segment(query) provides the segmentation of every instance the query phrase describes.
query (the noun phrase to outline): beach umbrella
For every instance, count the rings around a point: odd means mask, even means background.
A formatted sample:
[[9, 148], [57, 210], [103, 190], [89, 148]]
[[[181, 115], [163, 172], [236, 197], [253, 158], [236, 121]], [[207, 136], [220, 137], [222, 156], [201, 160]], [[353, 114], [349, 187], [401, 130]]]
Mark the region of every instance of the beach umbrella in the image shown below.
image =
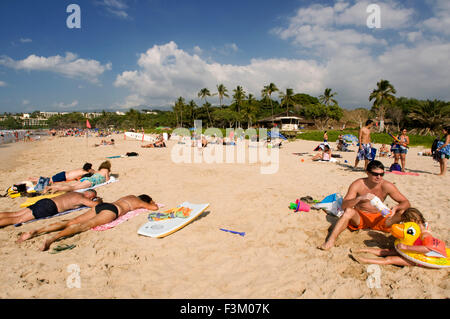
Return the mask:
[[343, 136], [343, 139], [349, 142], [358, 142], [358, 138], [355, 136], [351, 134], [347, 134]]

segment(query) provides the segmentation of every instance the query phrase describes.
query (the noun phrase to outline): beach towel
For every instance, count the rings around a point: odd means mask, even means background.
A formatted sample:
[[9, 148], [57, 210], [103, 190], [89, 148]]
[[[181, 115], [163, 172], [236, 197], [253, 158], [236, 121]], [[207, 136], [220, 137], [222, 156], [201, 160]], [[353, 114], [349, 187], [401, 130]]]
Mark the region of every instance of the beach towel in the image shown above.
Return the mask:
[[329, 159], [331, 160], [318, 160], [313, 162], [331, 163], [330, 162], [334, 163], [339, 161], [334, 158]]
[[[92, 228], [92, 230], [99, 231], [104, 231], [112, 228], [140, 214], [149, 211], [146, 209], [136, 209], [138, 210], [131, 211], [109, 223], [97, 226]], [[158, 202], [158, 207], [161, 208], [165, 206], [164, 204], [159, 204]]]
[[193, 209], [189, 208], [181, 206], [182, 207], [178, 207], [170, 209], [162, 213], [157, 212], [153, 212], [148, 215], [148, 220], [151, 221], [158, 221], [173, 218], [188, 218], [192, 210]]
[[336, 193], [329, 195], [326, 197], [320, 202], [312, 206], [312, 208], [319, 209], [323, 209], [328, 213], [335, 216], [340, 217], [341, 217], [344, 212], [341, 207], [343, 199], [343, 198], [340, 194]]
[[47, 219], [55, 217], [60, 216], [84, 209], [88, 208], [90, 208], [86, 206], [82, 206], [71, 210], [69, 210], [56, 214], [55, 215], [41, 218], [35, 219], [30, 220], [22, 223], [14, 224], [15, 227], [18, 227], [24, 224], [33, 222], [39, 220], [43, 219]]
[[103, 186], [108, 184], [113, 183], [118, 181], [119, 180], [114, 177], [115, 176], [110, 176], [110, 178], [107, 182], [100, 184], [97, 185], [93, 187], [77, 190], [75, 191], [78, 192], [83, 192], [91, 189], [95, 189], [95, 188]]

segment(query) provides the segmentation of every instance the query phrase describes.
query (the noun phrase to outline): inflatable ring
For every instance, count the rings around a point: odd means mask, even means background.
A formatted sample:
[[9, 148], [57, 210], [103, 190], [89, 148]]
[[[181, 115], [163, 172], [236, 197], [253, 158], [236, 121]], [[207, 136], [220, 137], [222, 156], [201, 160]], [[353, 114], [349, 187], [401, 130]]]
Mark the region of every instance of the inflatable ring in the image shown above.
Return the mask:
[[404, 224], [396, 224], [392, 226], [392, 234], [398, 238], [395, 242], [395, 248], [398, 253], [403, 257], [408, 260], [412, 262], [428, 268], [446, 268], [450, 267], [450, 249], [446, 248], [446, 253], [447, 257], [434, 257], [423, 254], [405, 250], [398, 249], [397, 246], [400, 243], [407, 245], [413, 245], [415, 241], [419, 238], [421, 233], [420, 228], [416, 223], [409, 222]]
[[[396, 250], [401, 256], [410, 261], [428, 268], [446, 268], [450, 267], [450, 257], [445, 258], [431, 257], [421, 254], [403, 250], [397, 249], [396, 246]], [[450, 256], [450, 250], [448, 247], [446, 250], [448, 256]], [[401, 242], [398, 238], [395, 242], [395, 246], [396, 245]]]

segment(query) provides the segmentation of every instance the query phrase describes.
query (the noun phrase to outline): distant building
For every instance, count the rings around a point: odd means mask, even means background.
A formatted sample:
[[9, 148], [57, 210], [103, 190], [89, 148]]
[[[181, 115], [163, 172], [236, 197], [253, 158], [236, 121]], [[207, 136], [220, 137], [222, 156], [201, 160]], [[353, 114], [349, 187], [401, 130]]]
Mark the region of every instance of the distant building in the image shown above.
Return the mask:
[[85, 116], [87, 118], [95, 118], [101, 116], [102, 116], [103, 113], [101, 112], [90, 112], [86, 113], [82, 113], [84, 117]]
[[120, 111], [116, 111], [115, 114], [122, 116], [126, 115], [125, 114], [125, 113]]

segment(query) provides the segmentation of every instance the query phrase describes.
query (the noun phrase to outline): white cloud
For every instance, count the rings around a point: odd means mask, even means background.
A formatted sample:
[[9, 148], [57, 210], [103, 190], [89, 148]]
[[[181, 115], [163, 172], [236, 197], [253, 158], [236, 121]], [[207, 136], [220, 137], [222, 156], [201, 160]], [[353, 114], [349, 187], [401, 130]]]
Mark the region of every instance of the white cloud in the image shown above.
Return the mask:
[[128, 9], [128, 6], [125, 0], [102, 0], [102, 1], [98, 1], [94, 3], [96, 4], [105, 7], [106, 11], [111, 14], [117, 17], [124, 19], [130, 18], [130, 17], [126, 10]]
[[93, 83], [98, 83], [98, 77], [107, 70], [111, 70], [111, 62], [104, 65], [95, 60], [88, 60], [79, 58], [74, 54], [70, 52], [67, 52], [65, 58], [59, 55], [48, 57], [37, 56], [33, 54], [22, 60], [14, 60], [6, 56], [0, 56], [0, 64], [17, 70], [38, 71], [46, 71], [60, 74], [70, 78], [81, 78], [89, 81]]
[[78, 105], [79, 102], [76, 100], [73, 101], [73, 102], [69, 104], [65, 104], [64, 102], [54, 103], [55, 108], [56, 107], [63, 108], [72, 108]]
[[[298, 9], [295, 15], [289, 19], [287, 26], [274, 29], [272, 33], [277, 35], [282, 39], [289, 41], [301, 51], [316, 56], [318, 61], [325, 65], [327, 76], [324, 80], [324, 86], [332, 88], [338, 93], [337, 99], [343, 107], [369, 106], [368, 96], [380, 79], [388, 79], [397, 89], [397, 96], [407, 96], [419, 98], [435, 98], [450, 99], [450, 76], [450, 65], [447, 60], [450, 55], [450, 43], [439, 33], [427, 38], [423, 33], [421, 21], [414, 21], [416, 14], [414, 10], [401, 7], [397, 2], [389, 0], [379, 3], [381, 10], [381, 30], [370, 29], [365, 25], [368, 14], [365, 9], [370, 2], [366, 1], [355, 2], [339, 1], [333, 6], [314, 5]], [[448, 17], [450, 10], [449, 0], [431, 0], [436, 6], [436, 18]]]
[[429, 2], [432, 9], [435, 15], [431, 17], [423, 22], [423, 26], [427, 29], [433, 32], [441, 33], [448, 36], [450, 35], [450, 1], [446, 0], [431, 0], [427, 2]]
[[195, 46], [193, 49], [194, 54], [200, 55], [204, 52], [203, 51], [199, 46]]
[[0, 81], [0, 87], [4, 87], [8, 84], [6, 82], [2, 81]]
[[31, 102], [30, 101], [25, 99], [22, 101], [22, 105], [27, 105]]
[[282, 59], [252, 59], [248, 65], [241, 66], [208, 62], [195, 55], [191, 55], [177, 47], [173, 41], [163, 45], [155, 45], [140, 56], [138, 62], [139, 70], [126, 71], [117, 76], [114, 86], [128, 88], [132, 93], [121, 106], [130, 107], [140, 105], [144, 103], [156, 105], [171, 104], [177, 97], [182, 96], [186, 99], [198, 99], [197, 95], [201, 88], [208, 87], [213, 94], [216, 84], [223, 83], [230, 91], [238, 85], [243, 86], [246, 92], [259, 96], [263, 86], [273, 82], [281, 89], [292, 88], [296, 91], [317, 94], [321, 93], [323, 83], [326, 73], [323, 67], [313, 61]]
[[19, 42], [20, 41], [22, 43], [31, 43], [32, 41], [32, 39], [28, 38], [20, 38]]

